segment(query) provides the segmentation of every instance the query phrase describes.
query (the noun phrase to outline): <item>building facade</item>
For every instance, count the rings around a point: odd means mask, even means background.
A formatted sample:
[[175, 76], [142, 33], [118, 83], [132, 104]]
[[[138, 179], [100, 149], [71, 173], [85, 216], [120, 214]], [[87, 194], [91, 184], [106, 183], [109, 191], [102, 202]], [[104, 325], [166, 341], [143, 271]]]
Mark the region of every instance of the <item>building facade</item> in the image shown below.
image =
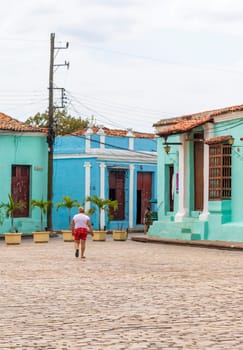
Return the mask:
[[243, 105], [239, 105], [170, 119], [162, 120], [154, 124], [158, 138], [158, 181], [157, 185], [158, 209], [158, 219], [149, 230], [149, 235], [167, 238], [197, 240], [243, 241], [243, 211], [242, 207], [243, 187], [241, 179], [243, 175], [243, 144], [242, 140], [243, 132]]
[[[150, 199], [155, 196], [157, 190], [156, 186], [157, 172], [157, 159], [156, 140], [155, 135], [151, 134], [133, 132], [130, 130], [113, 130], [102, 127], [98, 128], [92, 127], [70, 136], [60, 136], [56, 138], [54, 150], [54, 204], [62, 201], [63, 196], [69, 196], [85, 206], [86, 210], [90, 208], [90, 203], [84, 200], [89, 196], [96, 195], [103, 199], [110, 199], [118, 201], [118, 210], [113, 213], [113, 219], [109, 222], [107, 215], [103, 212], [99, 220], [98, 215], [98, 211], [91, 216], [91, 221], [96, 230], [98, 227], [98, 222], [100, 221], [102, 227], [109, 229], [116, 229], [139, 228], [143, 223], [143, 216], [146, 206], [150, 205]], [[57, 211], [53, 211], [53, 227], [56, 229], [68, 229], [69, 227], [65, 208], [61, 208]], [[77, 212], [77, 208], [72, 208], [72, 216]]]
[[[11, 195], [16, 202], [21, 201], [25, 203], [25, 208], [16, 211], [14, 215], [14, 229], [19, 232], [30, 233], [38, 229], [40, 220], [38, 209], [32, 210], [30, 204], [31, 199], [46, 199], [47, 195], [48, 150], [46, 139], [46, 134], [45, 130], [35, 127], [31, 127], [0, 112], [0, 184], [1, 188], [0, 195], [0, 203], [4, 203], [8, 202], [8, 195]], [[0, 233], [9, 232], [10, 228], [10, 219], [5, 217], [3, 210], [1, 210], [1, 218]]]

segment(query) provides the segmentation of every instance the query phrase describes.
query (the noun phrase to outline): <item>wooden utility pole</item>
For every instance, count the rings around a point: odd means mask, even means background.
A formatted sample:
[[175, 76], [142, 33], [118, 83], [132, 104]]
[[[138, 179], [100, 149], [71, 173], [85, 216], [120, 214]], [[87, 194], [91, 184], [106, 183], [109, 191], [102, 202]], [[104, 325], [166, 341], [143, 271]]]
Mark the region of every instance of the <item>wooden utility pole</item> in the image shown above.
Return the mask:
[[[48, 190], [47, 197], [48, 201], [52, 201], [53, 195], [53, 146], [55, 137], [53, 125], [54, 108], [53, 103], [53, 82], [54, 54], [54, 50], [55, 34], [51, 32], [50, 39], [50, 56], [49, 79], [49, 98], [48, 121], [48, 134], [47, 138], [48, 148]], [[47, 229], [51, 231], [52, 229], [52, 207], [48, 205], [47, 214]]]
[[[67, 66], [69, 69], [69, 63], [65, 61], [65, 63], [61, 64], [54, 64], [54, 55], [55, 49], [67, 49], [69, 45], [67, 42], [65, 47], [55, 47], [55, 33], [51, 33], [50, 38], [50, 56], [49, 79], [49, 98], [48, 121], [48, 133], [47, 137], [48, 149], [48, 183], [47, 200], [52, 202], [53, 198], [53, 151], [55, 138], [54, 121], [54, 114], [55, 108], [53, 104], [54, 78], [54, 66]], [[48, 205], [47, 214], [47, 230], [51, 232], [53, 228], [52, 221], [52, 207]], [[64, 89], [61, 88], [62, 94], [62, 101], [63, 99]], [[62, 109], [64, 107], [62, 103]]]

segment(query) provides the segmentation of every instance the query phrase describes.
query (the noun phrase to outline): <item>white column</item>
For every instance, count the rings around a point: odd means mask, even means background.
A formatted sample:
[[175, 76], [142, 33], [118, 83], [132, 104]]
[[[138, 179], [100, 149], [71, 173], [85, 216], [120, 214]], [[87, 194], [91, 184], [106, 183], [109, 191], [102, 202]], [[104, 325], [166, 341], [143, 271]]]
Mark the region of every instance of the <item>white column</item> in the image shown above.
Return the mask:
[[[105, 171], [106, 165], [104, 163], [100, 163], [99, 165], [100, 169], [100, 198], [105, 199]], [[103, 228], [105, 224], [105, 215], [104, 210], [102, 210], [100, 216], [100, 226], [103, 230]]]
[[134, 170], [135, 166], [132, 164], [130, 165], [129, 166], [129, 201], [129, 228], [133, 228], [133, 213], [134, 191]]
[[[88, 196], [90, 196], [90, 192], [91, 178], [91, 164], [90, 162], [86, 162], [84, 163], [85, 173], [85, 199]], [[85, 209], [86, 211], [90, 209], [90, 202], [86, 202], [85, 205]]]
[[[204, 143], [204, 168], [203, 172], [204, 180], [204, 184], [203, 203], [203, 211], [199, 216], [199, 220], [207, 220], [208, 218], [209, 213], [208, 208], [208, 200], [209, 180], [209, 147], [208, 145]], [[204, 125], [204, 139], [207, 139], [213, 137], [213, 125], [208, 123]]]
[[91, 147], [91, 134], [93, 134], [93, 130], [92, 129], [93, 125], [91, 123], [85, 133], [85, 153], [89, 152], [91, 148], [90, 145]]
[[105, 127], [102, 125], [100, 125], [97, 134], [98, 135], [100, 136], [100, 141], [98, 145], [100, 146], [96, 148], [104, 149], [105, 147], [104, 148], [105, 144], [105, 133], [103, 128]]
[[127, 135], [125, 136], [128, 136], [129, 140], [129, 150], [134, 150], [134, 134], [132, 130], [133, 129], [128, 128], [130, 129], [127, 129]]
[[105, 147], [105, 135], [100, 135], [100, 141], [99, 145], [100, 149], [104, 149]]
[[88, 153], [90, 150], [90, 143], [91, 145], [90, 138], [90, 134], [86, 134], [85, 137], [85, 153]]
[[187, 160], [186, 154], [185, 156], [187, 150], [185, 149], [186, 145], [185, 141], [185, 137], [182, 133], [182, 135], [180, 135], [180, 139], [181, 145], [179, 145], [179, 186], [178, 207], [178, 211], [175, 216], [175, 221], [180, 222], [182, 221], [183, 217], [187, 215], [188, 210], [185, 208], [186, 198], [187, 185], [186, 178], [187, 170], [186, 158]]

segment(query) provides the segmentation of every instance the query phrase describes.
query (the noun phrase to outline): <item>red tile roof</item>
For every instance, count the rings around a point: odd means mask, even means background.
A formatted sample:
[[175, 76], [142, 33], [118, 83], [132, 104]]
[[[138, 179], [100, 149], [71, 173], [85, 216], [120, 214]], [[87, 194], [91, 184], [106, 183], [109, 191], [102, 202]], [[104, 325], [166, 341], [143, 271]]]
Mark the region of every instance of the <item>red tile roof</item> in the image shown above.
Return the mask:
[[173, 134], [177, 134], [192, 130], [194, 128], [203, 124], [207, 122], [214, 122], [214, 117], [218, 116], [232, 112], [243, 111], [243, 105], [234, 106], [208, 111], [202, 112], [189, 115], [185, 115], [180, 117], [173, 118], [161, 120], [153, 125], [155, 127], [161, 127], [168, 126], [156, 133], [160, 136], [165, 136]]
[[47, 129], [46, 128], [42, 128], [30, 126], [11, 117], [5, 114], [0, 112], [0, 131], [2, 130], [6, 131], [23, 132], [37, 132], [46, 133], [47, 131]]
[[224, 136], [219, 136], [215, 137], [205, 140], [205, 143], [210, 145], [211, 144], [216, 144], [223, 143], [227, 142], [232, 139], [232, 135], [222, 135]]
[[159, 136], [175, 134], [177, 134], [192, 130], [194, 128], [206, 123], [206, 122], [213, 121], [213, 119], [209, 116], [205, 117], [195, 119], [178, 121], [177, 123], [166, 128], [159, 132], [158, 133]]
[[[128, 132], [128, 130], [111, 129], [104, 127], [101, 129], [104, 131], [105, 135], [110, 136], [124, 137], [127, 136]], [[132, 132], [135, 138], [144, 138], [151, 139], [155, 138], [155, 134], [149, 133], [145, 133], [133, 131]], [[72, 135], [84, 135], [88, 129], [86, 128], [81, 130], [72, 133]], [[92, 130], [93, 134], [97, 134], [100, 129], [97, 127], [92, 127]]]

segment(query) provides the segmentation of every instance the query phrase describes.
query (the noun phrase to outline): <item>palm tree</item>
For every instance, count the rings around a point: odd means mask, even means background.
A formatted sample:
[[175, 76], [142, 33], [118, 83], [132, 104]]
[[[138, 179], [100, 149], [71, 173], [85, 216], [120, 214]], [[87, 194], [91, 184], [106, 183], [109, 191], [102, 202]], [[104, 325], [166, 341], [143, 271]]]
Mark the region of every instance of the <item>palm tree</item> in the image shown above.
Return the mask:
[[96, 195], [91, 195], [93, 196], [89, 196], [84, 200], [87, 202], [89, 202], [95, 205], [95, 207], [94, 207], [89, 210], [89, 214], [93, 214], [97, 208], [99, 213], [98, 216], [98, 224], [99, 230], [101, 230], [100, 223], [100, 216], [103, 209], [108, 215], [108, 223], [111, 219], [112, 221], [112, 214], [110, 210], [110, 209], [117, 210], [118, 206], [118, 201], [116, 200], [105, 199], [101, 198]]
[[68, 222], [70, 228], [71, 220], [71, 209], [75, 207], [79, 207], [80, 205], [77, 200], [73, 200], [70, 196], [63, 196], [63, 201], [59, 203], [57, 203], [56, 207], [57, 211], [60, 207], [66, 207], [68, 211]]
[[4, 208], [5, 210], [5, 215], [8, 219], [10, 216], [11, 222], [11, 232], [15, 232], [14, 223], [14, 211], [18, 209], [20, 209], [20, 210], [26, 207], [26, 203], [22, 202], [24, 201], [18, 201], [20, 202], [15, 201], [13, 197], [9, 194], [8, 195], [8, 201], [7, 203], [3, 203], [3, 201], [0, 205], [0, 208]]
[[37, 200], [33, 199], [31, 201], [31, 206], [32, 208], [37, 207], [40, 209], [40, 221], [41, 231], [44, 231], [43, 222], [43, 215], [47, 213], [47, 209], [51, 206], [52, 206], [52, 201], [44, 201], [43, 198], [41, 200]]

